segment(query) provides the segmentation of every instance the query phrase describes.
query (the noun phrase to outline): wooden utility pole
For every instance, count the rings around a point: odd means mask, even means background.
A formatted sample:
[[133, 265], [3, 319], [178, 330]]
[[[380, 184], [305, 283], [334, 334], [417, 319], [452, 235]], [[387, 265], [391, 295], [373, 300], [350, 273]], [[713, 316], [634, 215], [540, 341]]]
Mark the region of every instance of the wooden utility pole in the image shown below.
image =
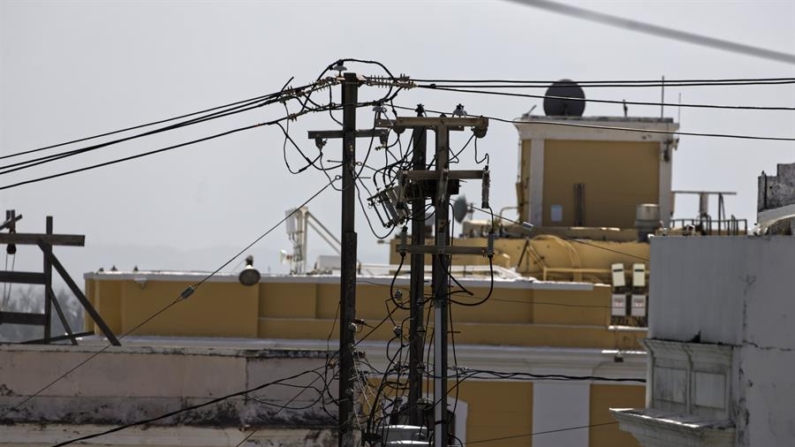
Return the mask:
[[345, 73], [342, 88], [343, 120], [342, 189], [341, 252], [340, 327], [339, 426], [339, 447], [354, 447], [353, 424], [354, 412], [354, 382], [356, 375], [354, 360], [354, 345], [356, 305], [356, 279], [357, 235], [355, 231], [356, 157], [356, 118], [359, 81], [354, 73]]
[[[411, 256], [410, 283], [409, 381], [408, 409], [409, 424], [413, 426], [421, 426], [423, 419], [423, 409], [419, 406], [423, 393], [423, 358], [425, 329], [424, 324], [424, 273], [425, 263], [424, 254], [414, 252]], [[426, 200], [423, 186], [418, 184], [418, 189], [411, 203], [410, 217], [412, 222], [411, 233], [411, 246], [425, 246], [425, 214]], [[413, 140], [412, 169], [417, 170], [426, 170], [426, 156], [427, 132], [425, 128], [414, 128], [412, 136]], [[424, 112], [422, 105], [417, 105], [417, 116], [421, 117]]]
[[361, 81], [355, 73], [343, 73], [342, 87], [343, 127], [342, 131], [312, 131], [308, 133], [309, 138], [318, 141], [334, 138], [342, 138], [342, 191], [340, 301], [340, 326], [338, 400], [339, 404], [338, 415], [339, 430], [338, 437], [340, 447], [353, 447], [355, 443], [354, 434], [354, 383], [356, 379], [355, 358], [355, 341], [357, 253], [357, 234], [355, 230], [356, 192], [356, 138], [365, 137], [373, 138], [387, 135], [387, 130], [356, 130], [356, 114], [358, 107], [358, 91]]
[[[434, 129], [436, 138], [435, 171], [427, 171], [423, 163], [422, 168], [399, 173], [402, 191], [416, 200], [417, 190], [422, 191], [423, 205], [426, 192], [431, 195], [435, 217], [435, 245], [413, 244], [409, 246], [398, 246], [399, 251], [423, 256], [430, 253], [433, 257], [432, 272], [432, 290], [434, 310], [434, 354], [433, 373], [434, 411], [433, 438], [435, 447], [449, 447], [447, 403], [448, 317], [450, 256], [456, 254], [487, 254], [487, 247], [449, 246], [450, 219], [449, 214], [449, 201], [451, 194], [457, 194], [460, 180], [471, 179], [482, 179], [485, 171], [475, 170], [450, 171], [449, 166], [450, 149], [449, 144], [449, 132], [471, 127], [479, 139], [485, 136], [489, 120], [483, 118], [441, 117], [397, 117], [395, 121], [377, 120], [376, 127], [391, 127], [397, 130], [409, 128], [417, 130]], [[423, 365], [419, 363], [413, 366], [418, 369]], [[421, 369], [413, 374], [423, 374]]]

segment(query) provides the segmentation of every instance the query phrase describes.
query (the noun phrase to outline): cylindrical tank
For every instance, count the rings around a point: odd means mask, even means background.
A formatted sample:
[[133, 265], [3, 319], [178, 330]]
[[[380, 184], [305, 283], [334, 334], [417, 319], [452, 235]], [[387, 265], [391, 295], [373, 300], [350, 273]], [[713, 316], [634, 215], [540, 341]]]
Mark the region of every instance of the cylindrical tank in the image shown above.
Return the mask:
[[704, 217], [708, 216], [709, 212], [709, 194], [703, 192], [699, 194], [699, 217]]
[[660, 213], [659, 204], [638, 204], [636, 210], [636, 218], [635, 225], [638, 231], [640, 241], [648, 241], [648, 235], [652, 233], [657, 229], [661, 227]]

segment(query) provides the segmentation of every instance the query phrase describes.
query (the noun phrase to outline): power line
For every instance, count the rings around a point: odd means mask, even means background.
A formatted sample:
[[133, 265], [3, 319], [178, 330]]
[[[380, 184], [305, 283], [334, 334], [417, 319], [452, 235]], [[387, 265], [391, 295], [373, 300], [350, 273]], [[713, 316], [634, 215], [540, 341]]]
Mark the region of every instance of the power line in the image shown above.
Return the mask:
[[28, 184], [36, 183], [64, 176], [78, 173], [127, 161], [152, 155], [207, 141], [263, 126], [273, 125], [286, 120], [293, 119], [299, 114], [303, 115], [312, 112], [320, 111], [318, 109], [308, 109], [302, 112], [270, 121], [241, 127], [209, 136], [170, 146], [126, 157], [71, 170], [19, 182], [7, 185], [0, 186], [0, 190], [8, 189]]
[[[224, 268], [276, 229], [296, 212], [301, 208], [308, 204], [328, 188], [337, 179], [334, 179], [289, 213], [283, 218], [249, 244], [226, 261], [214, 271], [204, 277], [197, 283], [188, 287], [173, 301], [147, 318], [127, 332], [119, 337], [119, 340], [123, 339], [179, 302], [188, 298], [200, 287], [207, 281], [216, 275]], [[46, 385], [14, 406], [5, 411], [0, 417], [0, 420], [13, 411], [14, 411], [46, 390], [111, 347], [113, 345], [109, 344], [93, 354]]]
[[[778, 85], [795, 84], [795, 78], [789, 77], [781, 77], [779, 78], [735, 78], [713, 79], [684, 79], [680, 80], [666, 79], [663, 83], [660, 79], [642, 80], [576, 80], [577, 84], [588, 87], [613, 87], [617, 88], [650, 87], [717, 86], [739, 86]], [[532, 80], [510, 79], [441, 79], [411, 78], [411, 81], [441, 84], [475, 84], [481, 88], [547, 88], [558, 80]]]
[[263, 95], [218, 106], [178, 116], [120, 129], [99, 134], [38, 148], [2, 156], [0, 156], [0, 160], [31, 154], [68, 145], [100, 138], [139, 129], [194, 116], [206, 113], [241, 105], [248, 105], [271, 97], [283, 93], [288, 84], [294, 79], [291, 77], [280, 92]]
[[795, 55], [768, 49], [711, 37], [634, 20], [547, 0], [509, 0], [511, 2], [585, 20], [604, 24], [615, 27], [698, 45], [735, 53], [791, 64], [795, 64]]
[[[508, 119], [484, 115], [478, 115], [494, 121], [511, 124], [539, 124], [569, 127], [585, 128], [620, 131], [637, 133], [656, 134], [704, 137], [741, 139], [748, 140], [774, 141], [795, 142], [795, 138], [791, 137], [771, 137], [735, 134], [705, 133], [673, 131], [648, 130], [624, 127], [581, 124], [560, 121], [538, 120], [529, 121], [525, 120]], [[395, 108], [406, 110], [413, 110], [413, 108], [395, 105]], [[449, 113], [441, 111], [426, 109], [428, 111], [434, 113]]]
[[311, 85], [293, 89], [288, 92], [282, 91], [268, 95], [270, 98], [265, 100], [247, 104], [171, 125], [130, 136], [93, 145], [86, 147], [40, 157], [6, 165], [1, 167], [0, 175], [6, 174], [71, 157], [105, 148], [117, 144], [193, 125], [212, 120], [226, 117], [263, 107], [283, 100], [281, 96], [288, 93], [295, 94], [309, 88], [309, 94], [315, 90], [324, 88], [324, 85]]
[[[285, 409], [302, 394], [313, 386], [315, 382], [316, 382], [324, 376], [318, 375], [310, 384], [304, 387], [294, 396], [287, 403], [280, 407], [278, 411], [271, 416], [275, 418], [279, 413]], [[234, 447], [240, 447], [250, 438], [260, 430], [260, 428], [255, 428], [238, 443]], [[248, 396], [257, 402], [265, 404], [266, 403], [252, 396]], [[312, 408], [317, 402], [315, 401], [309, 406], [301, 409]], [[321, 391], [319, 396], [322, 401], [323, 392]], [[326, 389], [329, 385], [324, 382]]]
[[[463, 367], [459, 367], [460, 374], [467, 378], [490, 378], [504, 380], [552, 380], [575, 381], [591, 381], [614, 382], [629, 382], [646, 383], [646, 379], [640, 378], [615, 378], [596, 376], [574, 376], [559, 374], [535, 374], [523, 372], [505, 372], [486, 370], [480, 370]], [[483, 374], [488, 377], [482, 377]]]
[[485, 443], [513, 439], [529, 437], [540, 435], [556, 433], [575, 430], [618, 424], [617, 420], [612, 422], [603, 423], [557, 429], [542, 431], [525, 434], [516, 435], [485, 439], [467, 442], [467, 445]]
[[570, 101], [631, 105], [680, 107], [691, 108], [718, 109], [741, 110], [770, 111], [795, 111], [795, 107], [771, 106], [751, 106], [729, 105], [698, 104], [684, 103], [671, 103], [649, 102], [609, 100], [600, 99], [582, 98], [566, 97], [547, 95], [538, 95], [507, 92], [501, 92], [478, 90], [453, 87], [446, 87], [430, 84], [428, 85], [417, 85], [418, 88], [441, 91], [490, 95], [527, 98], [548, 99], [556, 99]]

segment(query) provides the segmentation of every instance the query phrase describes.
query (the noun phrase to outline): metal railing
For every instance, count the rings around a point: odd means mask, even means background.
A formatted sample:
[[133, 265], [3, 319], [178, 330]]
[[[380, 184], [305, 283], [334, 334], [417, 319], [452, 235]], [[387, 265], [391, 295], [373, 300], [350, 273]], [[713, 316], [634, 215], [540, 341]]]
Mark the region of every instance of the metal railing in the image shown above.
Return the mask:
[[673, 228], [682, 228], [683, 232], [692, 231], [692, 235], [715, 236], [735, 236], [748, 234], [748, 223], [747, 219], [738, 219], [734, 218], [724, 219], [713, 219], [709, 216], [686, 219], [672, 219], [671, 224]]

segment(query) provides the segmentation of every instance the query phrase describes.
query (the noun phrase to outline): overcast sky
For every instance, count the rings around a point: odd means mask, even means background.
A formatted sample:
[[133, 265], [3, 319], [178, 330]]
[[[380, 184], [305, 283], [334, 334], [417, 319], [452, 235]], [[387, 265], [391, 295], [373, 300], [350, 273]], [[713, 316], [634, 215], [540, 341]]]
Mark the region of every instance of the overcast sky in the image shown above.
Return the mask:
[[[279, 90], [292, 75], [296, 85], [312, 81], [325, 66], [342, 56], [380, 60], [395, 72], [421, 77], [607, 80], [611, 79], [795, 77], [795, 66], [729, 53], [617, 29], [503, 1], [218, 2], [0, 1], [0, 156], [194, 111]], [[324, 185], [327, 179], [317, 171], [289, 175], [281, 157], [281, 132], [276, 128], [263, 128], [111, 167], [0, 192], [0, 209], [14, 208], [24, 215], [18, 231], [43, 231], [45, 215], [54, 215], [56, 232], [87, 234], [87, 247], [56, 249], [74, 275], [115, 264], [121, 269], [213, 269]], [[692, 1], [583, 1], [576, 4], [598, 11], [795, 54], [795, 1]], [[674, 189], [737, 190], [738, 197], [726, 199], [727, 212], [754, 222], [756, 207], [756, 178], [763, 170], [775, 174], [776, 164], [795, 162], [795, 143], [682, 137], [674, 166]], [[279, 108], [255, 111], [159, 137], [139, 141], [0, 178], [1, 185], [140, 152], [276, 117]], [[795, 137], [795, 113], [688, 109], [681, 112], [682, 131]], [[791, 86], [669, 88], [667, 100], [694, 103], [795, 106], [795, 87]], [[470, 113], [512, 118], [522, 114], [541, 101], [413, 90], [399, 96], [395, 104], [450, 110], [461, 101]], [[490, 151], [494, 175], [492, 207], [514, 206], [518, 135], [512, 125], [493, 123], [479, 148]], [[261, 269], [279, 271], [277, 251], [291, 247], [281, 227], [252, 250]], [[386, 246], [377, 245], [360, 211], [358, 218], [360, 257], [365, 262], [387, 262]], [[588, 98], [659, 101], [660, 89], [585, 89]], [[330, 189], [309, 206], [330, 228], [339, 229], [339, 194]], [[292, 135], [310, 151], [315, 146], [305, 139], [306, 130], [336, 128], [327, 114], [302, 118], [292, 126]], [[17, 268], [40, 269], [40, 254], [31, 248], [20, 249]], [[621, 105], [587, 104], [585, 115], [622, 115]], [[696, 214], [696, 198], [677, 201], [678, 218]], [[659, 107], [629, 106], [630, 116], [659, 116]], [[312, 237], [310, 259], [330, 251]], [[359, 115], [360, 128], [369, 125], [373, 112], [363, 109]], [[375, 68], [350, 64], [362, 74], [380, 74]], [[382, 94], [384, 90], [362, 91], [366, 99]], [[338, 154], [339, 141], [326, 147], [328, 154]], [[476, 200], [480, 191], [474, 187], [465, 194]], [[678, 119], [678, 110], [666, 109], [666, 115]], [[301, 164], [295, 153], [290, 153], [293, 167]], [[470, 154], [461, 167], [473, 165]], [[452, 145], [464, 143], [458, 135]]]

